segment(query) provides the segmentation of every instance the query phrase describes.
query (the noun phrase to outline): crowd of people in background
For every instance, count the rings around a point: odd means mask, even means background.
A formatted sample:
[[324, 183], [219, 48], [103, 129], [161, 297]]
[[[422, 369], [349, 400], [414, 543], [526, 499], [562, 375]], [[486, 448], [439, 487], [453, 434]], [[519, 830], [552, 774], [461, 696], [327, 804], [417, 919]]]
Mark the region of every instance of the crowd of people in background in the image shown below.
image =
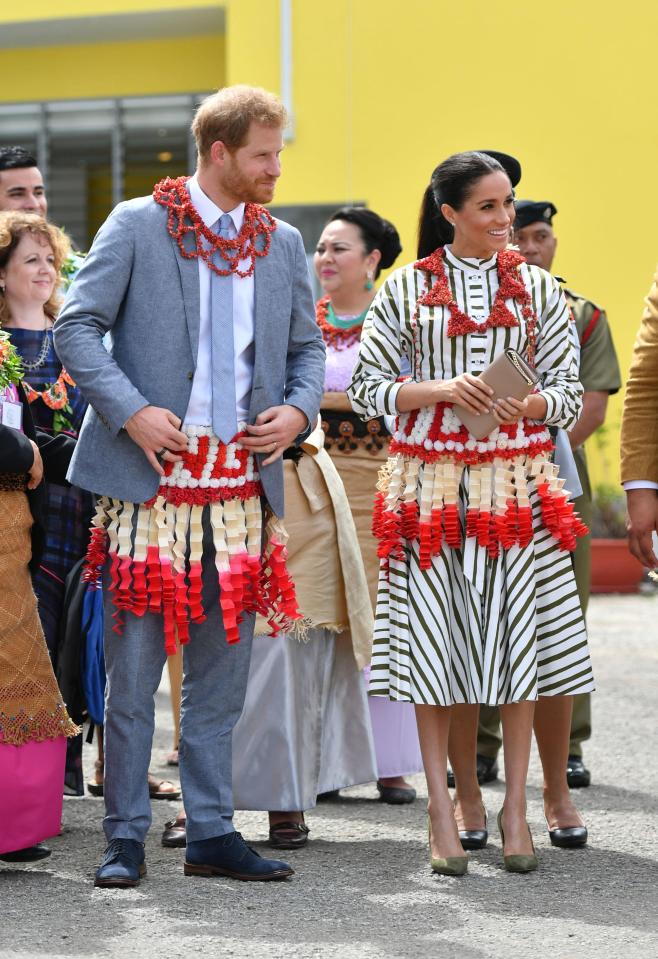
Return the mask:
[[[266, 211], [279, 176], [285, 111], [275, 96], [256, 88], [232, 86], [206, 99], [193, 121], [199, 163], [194, 177], [162, 180], [151, 196], [119, 204], [84, 257], [47, 218], [46, 190], [34, 158], [19, 146], [0, 149], [0, 770], [0, 861], [33, 862], [51, 854], [44, 841], [59, 832], [63, 795], [84, 795], [81, 722], [95, 723], [99, 754], [86, 789], [104, 798], [107, 847], [94, 881], [100, 887], [134, 887], [146, 871], [144, 850], [152, 799], [183, 800], [161, 837], [164, 846], [185, 848], [185, 874], [268, 881], [293, 875], [288, 862], [260, 857], [233, 828], [233, 807], [267, 812], [270, 847], [293, 851], [309, 843], [308, 811], [352, 785], [375, 782], [380, 801], [399, 806], [417, 801], [408, 777], [423, 771], [427, 779], [430, 864], [437, 875], [464, 875], [470, 851], [487, 845], [490, 825], [480, 786], [499, 777], [498, 750], [504, 749], [505, 798], [497, 817], [507, 871], [532, 872], [539, 863], [526, 819], [526, 783], [533, 730], [542, 762], [547, 829], [552, 845], [580, 849], [589, 837], [570, 790], [591, 784], [581, 745], [591, 736], [590, 694], [594, 687], [585, 622], [589, 594], [591, 490], [583, 444], [605, 420], [607, 400], [622, 384], [606, 312], [551, 272], [557, 244], [553, 202], [520, 199], [521, 164], [506, 153], [481, 149], [449, 156], [435, 168], [421, 202], [416, 257], [397, 267], [402, 248], [396, 226], [368, 207], [343, 206], [330, 217], [317, 240], [313, 264], [322, 294], [314, 306], [301, 236]], [[632, 550], [647, 566], [657, 566], [650, 538], [658, 520], [654, 385], [658, 350], [655, 285], [650, 294], [628, 386], [622, 439]], [[165, 661], [169, 664], [175, 739], [167, 762], [180, 770], [181, 787], [149, 772], [155, 700]], [[93, 627], [105, 633], [94, 660], [80, 636]], [[528, 388], [493, 388], [506, 360], [505, 385], [520, 371]]]

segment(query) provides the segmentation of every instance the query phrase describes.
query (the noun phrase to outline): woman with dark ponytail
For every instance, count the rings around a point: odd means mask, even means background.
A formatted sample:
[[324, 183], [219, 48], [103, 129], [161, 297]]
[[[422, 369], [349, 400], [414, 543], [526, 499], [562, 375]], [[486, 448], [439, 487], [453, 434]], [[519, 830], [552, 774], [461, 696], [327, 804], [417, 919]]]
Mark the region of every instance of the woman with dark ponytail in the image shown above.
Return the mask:
[[[581, 413], [581, 393], [566, 301], [555, 279], [508, 247], [514, 212], [511, 159], [470, 151], [451, 156], [435, 169], [422, 204], [419, 226], [419, 260], [395, 271], [382, 287], [366, 317], [357, 365], [348, 392], [353, 408], [364, 418], [389, 414], [397, 417], [389, 459], [377, 486], [373, 528], [379, 541], [380, 570], [370, 694], [415, 704], [428, 791], [430, 858], [434, 872], [459, 876], [468, 870], [464, 849], [480, 848], [487, 842], [487, 821], [475, 775], [477, 715], [481, 702], [502, 707], [506, 793], [498, 818], [506, 870], [527, 873], [538, 865], [526, 818], [526, 783], [535, 704], [539, 696], [569, 696], [594, 689], [587, 639], [569, 555], [577, 538], [587, 532], [568, 501], [551, 458], [549, 425], [569, 429]], [[515, 350], [539, 375], [538, 388], [523, 400], [495, 395], [480, 375], [497, 357]], [[450, 726], [470, 747], [453, 760], [457, 789], [455, 807], [447, 790], [446, 770]], [[458, 404], [473, 414], [492, 414], [496, 424], [485, 437], [470, 434], [453, 408]], [[397, 381], [405, 362], [411, 369], [411, 381]]]

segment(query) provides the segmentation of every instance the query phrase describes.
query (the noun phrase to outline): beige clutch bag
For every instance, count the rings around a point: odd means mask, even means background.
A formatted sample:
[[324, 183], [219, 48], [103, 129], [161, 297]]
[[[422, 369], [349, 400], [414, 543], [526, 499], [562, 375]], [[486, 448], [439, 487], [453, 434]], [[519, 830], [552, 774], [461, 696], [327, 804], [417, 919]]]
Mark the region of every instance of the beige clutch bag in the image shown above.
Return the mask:
[[[531, 392], [539, 381], [539, 377], [518, 352], [512, 349], [507, 349], [489, 365], [480, 378], [495, 391], [492, 400], [511, 397], [521, 401]], [[492, 413], [476, 414], [456, 403], [453, 408], [456, 415], [463, 424], [476, 439], [480, 440], [489, 435], [493, 429], [500, 425]]]

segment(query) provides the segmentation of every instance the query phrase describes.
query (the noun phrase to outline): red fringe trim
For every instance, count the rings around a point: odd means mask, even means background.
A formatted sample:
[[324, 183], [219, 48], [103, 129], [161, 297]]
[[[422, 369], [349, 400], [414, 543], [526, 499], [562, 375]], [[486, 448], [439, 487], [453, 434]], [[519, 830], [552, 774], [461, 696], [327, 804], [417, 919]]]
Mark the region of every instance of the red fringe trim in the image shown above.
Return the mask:
[[[422, 570], [431, 568], [432, 558], [440, 554], [443, 542], [450, 549], [462, 548], [465, 539], [476, 539], [479, 546], [487, 550], [489, 557], [494, 558], [516, 545], [525, 548], [532, 542], [534, 534], [532, 507], [519, 507], [516, 499], [509, 498], [504, 513], [495, 513], [489, 510], [467, 509], [465, 519], [465, 530], [463, 531], [457, 504], [450, 504], [432, 510], [430, 519], [419, 522], [417, 503], [401, 503], [398, 511], [386, 510], [384, 493], [377, 493], [373, 515], [373, 533], [379, 541], [377, 552], [387, 576], [391, 558], [403, 561], [410, 542], [419, 542], [419, 565]], [[561, 493], [550, 493], [546, 482], [536, 487], [540, 499], [543, 524], [558, 542], [560, 550], [573, 551], [578, 538], [588, 534], [589, 530], [574, 510], [574, 505]]]
[[[201, 623], [207, 618], [203, 605], [202, 567], [199, 561], [188, 563], [189, 569], [176, 572], [169, 556], [161, 556], [156, 545], [148, 546], [146, 561], [136, 561], [131, 557], [121, 557], [115, 552], [107, 553], [99, 536], [92, 536], [86, 565], [94, 561], [94, 583], [98, 577], [100, 556], [109, 558], [109, 590], [115, 607], [113, 631], [121, 636], [124, 624], [121, 613], [130, 612], [140, 617], [146, 612], [160, 613], [163, 617], [165, 650], [169, 656], [176, 652], [178, 643], [184, 645], [190, 640], [190, 623]], [[239, 643], [239, 627], [246, 613], [259, 613], [265, 616], [275, 635], [290, 626], [291, 622], [303, 618], [298, 608], [294, 585], [286, 567], [286, 550], [284, 544], [271, 540], [267, 557], [251, 556], [245, 552], [231, 558], [229, 570], [218, 573], [220, 589], [219, 603], [228, 644]]]

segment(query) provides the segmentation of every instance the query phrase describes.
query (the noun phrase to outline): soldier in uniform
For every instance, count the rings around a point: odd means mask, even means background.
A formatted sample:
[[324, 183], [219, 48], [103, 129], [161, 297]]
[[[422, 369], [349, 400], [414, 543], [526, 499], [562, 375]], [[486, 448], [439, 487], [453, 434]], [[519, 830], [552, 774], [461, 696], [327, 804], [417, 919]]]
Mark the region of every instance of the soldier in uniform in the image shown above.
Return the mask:
[[[591, 301], [564, 286], [564, 291], [572, 312], [580, 351], [580, 377], [584, 390], [582, 415], [569, 435], [583, 493], [575, 501], [575, 507], [589, 527], [592, 517], [592, 494], [583, 444], [605, 420], [608, 398], [621, 388], [619, 365], [605, 311]], [[515, 241], [527, 261], [550, 272], [558, 241], [551, 223], [558, 209], [549, 201], [518, 200], [516, 204]], [[574, 697], [567, 775], [568, 785], [573, 788], [586, 787], [590, 782], [590, 773], [583, 763], [581, 744], [591, 736], [590, 695], [582, 694]], [[497, 754], [501, 744], [497, 710], [482, 706], [478, 742], [478, 767], [483, 782], [496, 777]], [[579, 538], [574, 557], [576, 582], [582, 607], [586, 614], [590, 590], [591, 536]]]

